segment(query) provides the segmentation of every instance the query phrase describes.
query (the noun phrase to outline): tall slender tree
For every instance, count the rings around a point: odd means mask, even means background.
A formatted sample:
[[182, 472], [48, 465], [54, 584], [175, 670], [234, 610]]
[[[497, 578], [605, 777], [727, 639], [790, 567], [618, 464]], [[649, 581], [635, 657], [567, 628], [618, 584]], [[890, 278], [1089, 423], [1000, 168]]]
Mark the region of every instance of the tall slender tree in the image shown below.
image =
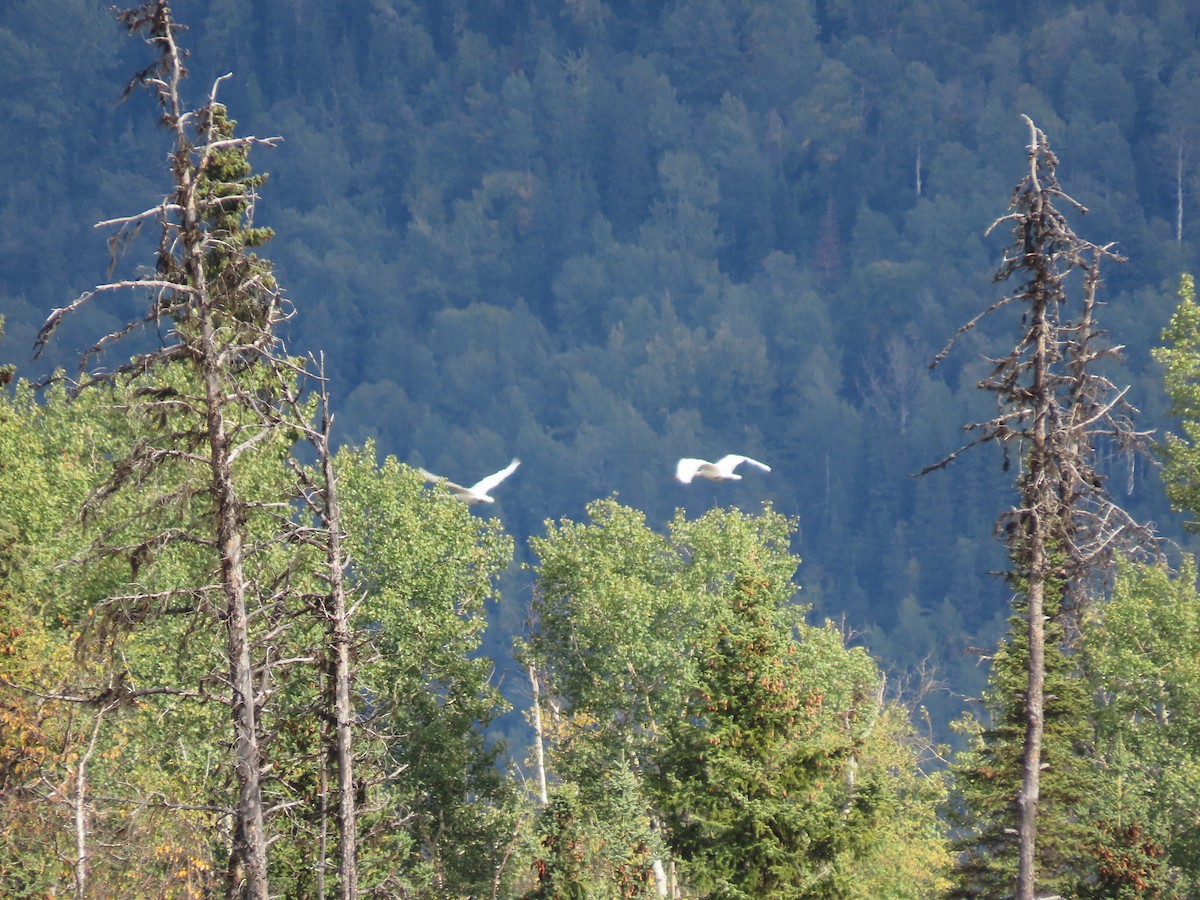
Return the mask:
[[[276, 330], [290, 313], [268, 265], [252, 251], [270, 237], [270, 231], [249, 224], [261, 177], [252, 173], [246, 156], [258, 139], [235, 136], [234, 125], [216, 99], [218, 78], [205, 104], [195, 110], [185, 107], [181, 91], [186, 53], [177, 42], [178, 26], [166, 0], [152, 0], [117, 14], [124, 25], [156, 49], [157, 57], [130, 82], [126, 94], [139, 84], [151, 88], [173, 141], [170, 163], [172, 189], [159, 205], [140, 213], [100, 224], [119, 227], [113, 246], [150, 220], [160, 228], [154, 273], [104, 284], [51, 314], [38, 338], [42, 347], [63, 318], [96, 295], [128, 288], [148, 292], [151, 304], [141, 318], [101, 338], [82, 358], [85, 371], [102, 352], [139, 328], [167, 326], [165, 342], [104, 374], [83, 374], [82, 383], [135, 382], [135, 413], [158, 425], [157, 433], [138, 441], [95, 497], [97, 502], [120, 491], [146, 490], [169, 471], [176, 490], [153, 499], [156, 506], [186, 509], [204, 496], [209, 505], [203, 532], [187, 532], [172, 520], [137, 545], [146, 552], [179, 540], [212, 549], [215, 578], [210, 587], [173, 589], [152, 599], [156, 602], [189, 600], [187, 606], [220, 622], [225, 630], [228, 702], [232, 715], [233, 770], [237, 787], [227, 879], [227, 894], [264, 900], [269, 894], [263, 779], [266, 766], [261, 710], [271, 692], [275, 654], [256, 649], [254, 632], [280, 628], [286, 617], [288, 576], [248, 569], [249, 558], [286, 538], [286, 531], [267, 537], [250, 532], [249, 520], [264, 510], [289, 503], [286, 495], [266, 496], [240, 483], [235, 471], [252, 449], [286, 445], [291, 424], [285, 386], [292, 380]], [[121, 605], [154, 605], [140, 595]]]
[[[1023, 117], [1029, 130], [1028, 172], [1015, 189], [1009, 212], [991, 226], [1011, 225], [1013, 242], [996, 274], [996, 281], [1020, 279], [1015, 290], [960, 327], [955, 339], [986, 316], [1011, 306], [1020, 309], [1022, 330], [1015, 346], [999, 359], [979, 387], [995, 395], [999, 411], [994, 418], [965, 426], [977, 437], [924, 472], [946, 466], [968, 447], [996, 441], [1007, 455], [1015, 448], [1021, 460], [1018, 506], [1001, 516], [1000, 524], [1009, 544], [1013, 581], [1020, 593], [1026, 666], [1022, 701], [1023, 739], [1020, 760], [1020, 787], [1015, 800], [1017, 871], [1015, 893], [1022, 900], [1033, 900], [1037, 876], [1037, 825], [1045, 723], [1046, 631], [1047, 611], [1071, 621], [1092, 576], [1102, 569], [1121, 540], [1146, 534], [1109, 498], [1097, 467], [1097, 446], [1102, 442], [1127, 450], [1146, 436], [1134, 430], [1126, 397], [1097, 368], [1097, 364], [1120, 353], [1120, 346], [1100, 345], [1096, 314], [1101, 262], [1121, 259], [1109, 245], [1099, 246], [1077, 236], [1057, 204], [1082, 212], [1087, 210], [1062, 191], [1055, 172], [1058, 164], [1043, 132], [1027, 117]], [[1082, 279], [1080, 300], [1072, 306], [1067, 293], [1071, 276]], [[934, 362], [934, 366], [949, 352], [953, 339]]]
[[[316, 455], [316, 467], [311, 473], [293, 459], [293, 466], [301, 485], [301, 498], [315, 521], [314, 528], [301, 528], [296, 534], [316, 546], [324, 557], [324, 567], [316, 574], [326, 589], [316, 594], [313, 612], [326, 628], [326, 649], [323, 672], [326, 689], [317, 701], [326, 719], [332, 718], [333, 726], [325, 740], [329, 756], [336, 760], [337, 780], [339, 853], [338, 865], [341, 900], [353, 900], [358, 896], [357, 815], [353, 744], [356, 710], [353, 692], [354, 669], [351, 659], [355, 641], [346, 589], [347, 556], [331, 439], [332, 416], [322, 356], [317, 363], [319, 422], [302, 428]], [[318, 861], [318, 895], [325, 896], [324, 873], [326, 856], [324, 835], [330, 793], [323, 779], [318, 798], [321, 822]], [[296, 395], [288, 390], [288, 378], [280, 385], [288, 399], [294, 422], [304, 424], [309, 418]]]

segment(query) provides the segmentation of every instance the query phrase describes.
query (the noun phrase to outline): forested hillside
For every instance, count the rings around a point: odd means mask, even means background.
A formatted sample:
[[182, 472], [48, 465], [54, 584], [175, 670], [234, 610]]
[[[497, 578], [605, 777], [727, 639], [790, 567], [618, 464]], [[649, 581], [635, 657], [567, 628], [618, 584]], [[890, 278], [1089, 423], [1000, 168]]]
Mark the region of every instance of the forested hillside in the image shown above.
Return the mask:
[[[965, 647], [994, 639], [1004, 615], [1004, 589], [986, 574], [1001, 565], [990, 524], [1010, 500], [994, 459], [973, 460], [930, 480], [909, 476], [953, 447], [981, 401], [973, 389], [986, 338], [933, 374], [926, 365], [959, 324], [991, 300], [1000, 243], [983, 238], [1020, 173], [1023, 111], [1050, 134], [1065, 162], [1063, 184], [1092, 210], [1079, 229], [1099, 241], [1116, 241], [1129, 262], [1106, 273], [1107, 323], [1129, 354], [1122, 378], [1151, 423], [1161, 424], [1162, 390], [1148, 354], [1169, 314], [1178, 274], [1194, 256], [1193, 195], [1200, 102], [1197, 12], [1184, 2], [1055, 4], [1013, 14], [1005, 3], [914, 2], [891, 4], [684, 2], [659, 7], [614, 3], [301, 3], [280, 10], [266, 4], [183, 4], [198, 82], [232, 71], [222, 94], [248, 132], [283, 135], [281, 147], [256, 159], [271, 175], [257, 218], [287, 236], [271, 253], [297, 309], [292, 347], [325, 350], [345, 442], [375, 437], [381, 450], [468, 483], [517, 455], [525, 462], [495, 509], [522, 546], [548, 516], [577, 515], [588, 500], [613, 494], [664, 524], [674, 508], [771, 503], [799, 520], [805, 594], [820, 615], [843, 617], [887, 663], [907, 666], [931, 654], [958, 691], [973, 695], [982, 681]], [[28, 361], [33, 334], [49, 309], [84, 290], [106, 260], [104, 238], [89, 227], [160, 185], [142, 97], [118, 104], [131, 53], [99, 2], [13, 3], [0, 14], [4, 95], [0, 302], [8, 316], [8, 355], [29, 375], [43, 365], [72, 365], [88, 328], [76, 323], [38, 367]], [[770, 463], [773, 475], [711, 490], [672, 482], [674, 459], [744, 452]], [[1155, 475], [1118, 466], [1111, 474], [1133, 507], [1169, 525]], [[509, 592], [497, 653], [522, 623], [527, 590]]]
[[[1009, 235], [988, 232], [1027, 170], [1025, 113], [1051, 137], [1063, 189], [1089, 209], [1072, 224], [1082, 236], [1127, 258], [1103, 269], [1102, 322], [1125, 357], [1104, 371], [1140, 411], [1139, 428], [1172, 429], [1157, 348], [1200, 251], [1200, 8], [1183, 0], [1037, 4], [932, 0], [896, 2], [689, 0], [643, 5], [622, 0], [179, 2], [192, 102], [202, 103], [215, 79], [240, 133], [281, 137], [275, 148], [254, 146], [251, 163], [270, 177], [258, 190], [253, 221], [276, 231], [266, 255], [296, 315], [280, 327], [292, 353], [323, 352], [338, 443], [359, 474], [348, 515], [382, 529], [389, 508], [369, 487], [377, 462], [416, 499], [418, 482], [397, 461], [469, 485], [518, 457], [522, 464], [495, 491], [496, 502], [438, 526], [489, 548], [476, 571], [500, 589], [482, 637], [469, 626], [447, 639], [479, 664], [435, 663], [476, 702], [489, 662], [514, 714], [493, 724], [488, 700], [449, 730], [459, 737], [487, 724], [525, 761], [532, 666], [555, 658], [539, 631], [553, 611], [546, 570], [570, 548], [576, 522], [677, 548], [712, 542], [733, 559], [793, 559], [809, 628], [857, 666], [842, 687], [843, 717], [878, 716], [883, 743], [905, 732], [890, 705], [867, 714], [864, 696], [919, 688], [932, 735], [950, 741], [949, 723], [986, 690], [989, 658], [1012, 612], [995, 521], [1018, 500], [1000, 452], [981, 451], [914, 478], [963, 443], [962, 425], [987, 418], [994, 402], [976, 388], [1018, 323], [984, 321], [934, 370], [929, 364], [955, 332], [1001, 295], [993, 280]], [[29, 380], [76, 365], [86, 347], [140, 313], [135, 296], [101, 295], [64, 322], [40, 358], [32, 352], [42, 321], [118, 268], [152, 270], [159, 235], [146, 231], [117, 246], [93, 223], [151, 208], [168, 189], [165, 145], [151, 97], [123, 87], [145, 65], [146, 45], [125, 35], [103, 2], [14, 0], [0, 8], [0, 358]], [[1150, 459], [1114, 453], [1099, 465], [1108, 490], [1137, 519], [1152, 521], [1177, 552], [1196, 548]], [[635, 778], [642, 751], [673, 781], [635, 790], [653, 794], [654, 817], [683, 828], [679, 797], [704, 791], [688, 768], [698, 735], [673, 734], [670, 745], [634, 750], [612, 779]], [[770, 465], [735, 482], [682, 484], [673, 477], [679, 457], [715, 458], [740, 453]], [[722, 594], [685, 610], [680, 631], [694, 650], [737, 602]], [[881, 794], [924, 834], [935, 787], [889, 783]], [[630, 577], [669, 594], [689, 579], [648, 550]], [[462, 828], [486, 843], [510, 824], [505, 789], [468, 781], [506, 812]], [[353, 545], [375, 567], [362, 582], [377, 591], [396, 554], [434, 552]], [[582, 774], [594, 749], [578, 717], [558, 735]], [[828, 850], [877, 865], [897, 848], [873, 838]], [[773, 568], [768, 619], [794, 627]], [[481, 605], [491, 586], [430, 586], [433, 607], [460, 589]], [[763, 549], [738, 538], [743, 516], [764, 516]], [[155, 334], [99, 357], [111, 369], [156, 340]], [[88, 494], [81, 483], [53, 501], [62, 511]], [[38, 418], [21, 393], [14, 422]], [[580, 688], [578, 709], [609, 710]], [[500, 529], [513, 539], [513, 562], [502, 559]], [[69, 427], [51, 402], [52, 434]], [[94, 410], [89, 428], [118, 427]], [[49, 556], [37, 576], [57, 584]], [[713, 852], [695, 833], [694, 854]]]
[[[991, 301], [1000, 242], [983, 238], [1021, 171], [1024, 112], [1054, 137], [1066, 188], [1090, 208], [1080, 232], [1117, 245], [1130, 262], [1106, 273], [1107, 324], [1129, 353], [1121, 379], [1153, 425], [1162, 424], [1162, 387], [1148, 354], [1169, 314], [1178, 276], [1193, 257], [1200, 76], [1196, 10], [1184, 2], [1051, 4], [1014, 15], [1006, 3], [912, 2], [897, 4], [682, 2], [659, 7], [599, 2], [338, 4], [300, 1], [281, 10], [266, 4], [182, 3], [198, 84], [232, 71], [222, 93], [246, 131], [285, 138], [255, 161], [271, 175], [257, 218], [287, 236], [271, 252], [296, 307], [292, 348], [325, 350], [344, 442], [375, 438], [381, 451], [468, 483], [517, 456], [525, 462], [495, 509], [518, 540], [612, 492], [663, 525], [674, 508], [769, 502], [798, 519], [805, 597], [820, 615], [844, 619], [888, 665], [908, 666], [932, 654], [955, 690], [974, 695], [982, 682], [964, 648], [994, 639], [1003, 620], [1005, 589], [987, 574], [1002, 563], [990, 526], [1010, 499], [995, 459], [972, 460], [929, 480], [909, 476], [953, 447], [981, 401], [973, 387], [990, 344], [983, 335], [934, 374], [927, 363], [963, 320]], [[28, 361], [33, 334], [48, 311], [86, 288], [106, 259], [104, 237], [89, 227], [160, 185], [143, 97], [118, 105], [131, 53], [99, 2], [13, 3], [0, 13], [4, 95], [0, 302], [8, 317], [8, 354], [26, 375], [52, 364], [71, 366], [90, 327], [78, 323], [39, 365]], [[672, 482], [673, 460], [744, 452], [771, 464], [772, 475], [711, 489]], [[1156, 476], [1113, 465], [1125, 502], [1170, 527]], [[496, 654], [522, 625], [528, 589], [509, 591]]]

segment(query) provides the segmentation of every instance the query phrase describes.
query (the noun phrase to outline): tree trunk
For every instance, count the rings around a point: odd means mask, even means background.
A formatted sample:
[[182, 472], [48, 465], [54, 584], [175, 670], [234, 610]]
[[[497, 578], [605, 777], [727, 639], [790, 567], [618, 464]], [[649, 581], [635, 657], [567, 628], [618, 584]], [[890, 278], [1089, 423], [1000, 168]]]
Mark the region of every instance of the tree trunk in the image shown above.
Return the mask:
[[95, 750], [104, 716], [110, 707], [99, 709], [87, 748], [80, 756], [77, 768], [73, 801], [74, 813], [76, 856], [74, 867], [75, 895], [78, 900], [84, 900], [86, 893], [87, 865], [88, 861], [87, 842], [87, 812], [86, 807], [87, 785], [87, 767]]
[[1176, 242], [1182, 242], [1184, 207], [1184, 154], [1185, 142], [1181, 135], [1176, 148], [1175, 185], [1176, 191]]
[[155, 14], [161, 21], [162, 39], [168, 47], [170, 103], [178, 147], [172, 164], [180, 210], [179, 236], [182, 243], [180, 263], [195, 294], [195, 310], [200, 330], [196, 351], [204, 392], [206, 427], [221, 583], [225, 609], [238, 801], [236, 815], [241, 832], [235, 828], [234, 855], [242, 860], [244, 885], [230, 884], [229, 890], [254, 900], [268, 900], [267, 853], [261, 785], [262, 768], [245, 583], [242, 528], [243, 514], [233, 478], [230, 441], [224, 413], [227, 400], [221, 375], [228, 365], [217, 337], [213, 317], [215, 303], [205, 266], [206, 235], [197, 199], [198, 173], [189, 158], [190, 143], [177, 89], [183, 74], [182, 57], [174, 43], [173, 28], [165, 2], [157, 4]]
[[923, 195], [922, 174], [922, 146], [919, 140], [916, 147], [915, 170], [915, 191], [917, 196]]
[[1044, 722], [1044, 623], [1043, 610], [1044, 584], [1031, 581], [1028, 597], [1029, 617], [1029, 663], [1026, 708], [1026, 730], [1022, 763], [1022, 785], [1018, 800], [1018, 822], [1019, 846], [1017, 897], [1021, 900], [1032, 900], [1035, 892], [1035, 863], [1037, 816], [1040, 787], [1041, 748]]
[[209, 309], [204, 309], [201, 333], [213, 493], [217, 512], [217, 533], [223, 594], [226, 606], [226, 622], [233, 721], [235, 733], [235, 768], [239, 793], [237, 815], [241, 823], [240, 846], [234, 848], [244, 861], [246, 895], [252, 900], [268, 900], [265, 832], [261, 790], [261, 759], [258, 741], [257, 709], [253, 679], [243, 563], [243, 544], [240, 526], [241, 517], [230, 464], [228, 438], [222, 409], [223, 397], [218, 371], [219, 361]]
[[543, 727], [540, 706], [540, 693], [536, 670], [531, 663], [528, 670], [532, 686], [535, 748], [540, 804], [544, 807], [548, 805], [548, 797], [544, 758]]
[[337, 500], [335, 475], [328, 437], [331, 424], [327, 397], [322, 389], [322, 424], [320, 448], [325, 500], [325, 527], [328, 533], [330, 597], [329, 621], [330, 637], [334, 658], [334, 679], [336, 734], [336, 753], [339, 783], [340, 895], [343, 900], [354, 900], [358, 897], [356, 832], [357, 826], [355, 788], [353, 774], [352, 742], [355, 713], [352, 698], [351, 638], [343, 579], [345, 562], [341, 543], [340, 508]]
[[244, 859], [247, 894], [250, 900], [267, 900], [266, 847], [261, 788], [261, 760], [258, 742], [257, 712], [252, 674], [248, 620], [242, 564], [242, 545], [231, 497], [221, 504], [219, 524], [222, 574], [227, 611], [227, 628], [233, 719], [235, 734], [235, 767], [239, 789], [238, 814], [242, 824], [240, 853]]
[[[321, 742], [322, 752], [318, 754], [319, 758], [318, 791], [318, 814], [319, 818], [316, 881], [316, 895], [322, 898], [326, 896], [325, 885], [328, 851], [329, 787], [327, 754], [323, 749], [328, 746], [329, 734], [329, 724], [322, 719], [321, 732]], [[325, 699], [329, 693], [327, 681], [321, 685], [320, 696]], [[321, 672], [322, 679], [327, 678], [327, 673]]]
[[668, 885], [665, 870], [661, 858], [657, 857], [652, 861], [652, 869], [655, 880], [656, 886], [659, 896], [664, 898], [668, 896]]
[[[1022, 784], [1018, 798], [1018, 836], [1019, 843], [1017, 893], [1018, 900], [1033, 900], [1035, 891], [1037, 814], [1040, 791], [1040, 769], [1044, 719], [1045, 650], [1044, 645], [1044, 605], [1047, 570], [1048, 535], [1057, 506], [1055, 493], [1050, 482], [1048, 433], [1054, 398], [1048, 376], [1052, 346], [1049, 317], [1051, 299], [1047, 293], [1035, 290], [1032, 306], [1031, 336], [1034, 344], [1032, 364], [1031, 400], [1034, 410], [1027, 488], [1023, 492], [1023, 501], [1026, 505], [1026, 534], [1028, 542], [1028, 662], [1026, 704], [1026, 728], [1022, 759]], [[1038, 190], [1036, 203], [1044, 202], [1044, 196]]]

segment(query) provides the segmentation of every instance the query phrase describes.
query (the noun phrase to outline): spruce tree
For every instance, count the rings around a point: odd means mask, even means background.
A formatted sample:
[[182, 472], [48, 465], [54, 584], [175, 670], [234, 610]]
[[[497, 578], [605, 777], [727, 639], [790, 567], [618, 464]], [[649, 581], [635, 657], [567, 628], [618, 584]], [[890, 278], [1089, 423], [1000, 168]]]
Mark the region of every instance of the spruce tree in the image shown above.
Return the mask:
[[[1109, 564], [1113, 551], [1123, 543], [1149, 538], [1108, 496], [1096, 462], [1100, 444], [1122, 451], [1136, 447], [1146, 436], [1135, 431], [1130, 418], [1134, 410], [1107, 377], [1097, 371], [1099, 363], [1118, 355], [1120, 348], [1102, 344], [1096, 319], [1101, 262], [1120, 260], [1109, 245], [1092, 244], [1075, 234], [1057, 204], [1086, 211], [1062, 190], [1056, 174], [1058, 163], [1043, 132], [1024, 116], [1029, 131], [1028, 172], [1015, 189], [1008, 213], [991, 226], [1011, 225], [1012, 240], [995, 280], [1018, 279], [1017, 287], [960, 328], [955, 339], [985, 317], [1014, 305], [1021, 312], [1018, 343], [997, 359], [979, 387], [995, 396], [998, 411], [993, 418], [966, 426], [977, 437], [924, 472], [946, 466], [968, 447], [995, 442], [1004, 450], [1006, 469], [1012, 452], [1021, 461], [1017, 504], [999, 520], [1009, 548], [1017, 630], [1009, 641], [1024, 668], [1023, 678], [1016, 678], [1001, 665], [994, 674], [992, 703], [1010, 709], [1000, 721], [1012, 728], [1014, 715], [1022, 724], [1019, 759], [997, 746], [991, 762], [1002, 763], [990, 776], [1012, 785], [1019, 769], [1019, 788], [1013, 798], [1015, 842], [996, 845], [994, 829], [980, 821], [981, 843], [965, 857], [968, 871], [982, 862], [1015, 873], [1015, 881], [1003, 887], [1021, 900], [1033, 900], [1039, 881], [1057, 881], [1064, 872], [1048, 830], [1040, 850], [1038, 823], [1043, 775], [1051, 761], [1045, 744], [1048, 707], [1063, 702], [1067, 685], [1056, 685], [1057, 694], [1046, 690], [1047, 672], [1056, 669], [1063, 638], [1070, 635], [1091, 581]], [[967, 812], [994, 822], [1002, 813], [990, 804]], [[1079, 281], [1080, 299], [1072, 304], [1068, 288]], [[950, 349], [949, 344], [935, 360], [936, 365]]]
[[[1018, 797], [1021, 786], [1021, 766], [1027, 722], [1024, 698], [1029, 666], [1027, 612], [1023, 586], [1016, 582], [1009, 635], [993, 656], [988, 688], [984, 697], [985, 719], [969, 716], [955, 725], [971, 738], [967, 750], [956, 758], [953, 770], [955, 805], [951, 810], [951, 821], [961, 832], [954, 849], [960, 853], [950, 897], [983, 898], [1009, 895], [1017, 879]], [[1066, 649], [1065, 617], [1062, 613], [1063, 582], [1054, 581], [1045, 608], [1045, 723], [1041, 747], [1042, 775], [1039, 786], [1037, 862], [1039, 889], [1071, 897], [1092, 873], [1091, 826], [1085, 811], [1096, 790], [1097, 771], [1089, 754], [1091, 698], [1074, 659]]]
[[[268, 743], [279, 753], [286, 743], [264, 725], [269, 699], [281, 702], [289, 693], [280, 689], [305, 651], [288, 643], [305, 604], [298, 590], [305, 554], [276, 552], [283, 545], [311, 543], [311, 532], [292, 516], [298, 485], [279, 464], [266, 476], [248, 477], [247, 468], [256, 457], [284, 461], [296, 436], [310, 430], [298, 415], [299, 367], [285, 355], [277, 330], [291, 313], [268, 263], [252, 252], [272, 235], [250, 222], [262, 177], [249, 166], [249, 148], [265, 141], [235, 135], [234, 124], [216, 98], [219, 78], [202, 106], [190, 110], [182, 98], [186, 52], [176, 41], [180, 28], [165, 0], [152, 0], [117, 14], [130, 33], [144, 35], [157, 56], [128, 83], [126, 95], [139, 85], [150, 88], [173, 142], [170, 157], [171, 188], [160, 204], [137, 214], [99, 224], [120, 229], [109, 242], [114, 254], [148, 222], [159, 227], [154, 270], [101, 285], [50, 315], [38, 338], [43, 347], [63, 318], [97, 295], [120, 290], [144, 291], [150, 301], [141, 317], [99, 339], [81, 359], [82, 387], [114, 384], [130, 391], [129, 414], [146, 428], [88, 503], [90, 515], [116, 494], [139, 499], [141, 508], [97, 539], [97, 553], [130, 555], [136, 577], [138, 561], [177, 546], [196, 548], [207, 558], [189, 575], [203, 580], [150, 594], [135, 583], [129, 595], [103, 604], [102, 626], [115, 632], [137, 629], [150, 619], [182, 615], [208, 618], [225, 636], [225, 661], [207, 675], [207, 683], [223, 685], [230, 714], [231, 780], [235, 784], [226, 870], [226, 894], [262, 900], [269, 896], [267, 801]], [[93, 370], [100, 355], [139, 331], [159, 336], [158, 344], [105, 373]], [[344, 897], [354, 895], [352, 867], [342, 885]], [[272, 789], [287, 793], [289, 779], [275, 778]], [[163, 691], [183, 698], [187, 693], [172, 687]], [[287, 797], [279, 806], [291, 809], [297, 802]]]

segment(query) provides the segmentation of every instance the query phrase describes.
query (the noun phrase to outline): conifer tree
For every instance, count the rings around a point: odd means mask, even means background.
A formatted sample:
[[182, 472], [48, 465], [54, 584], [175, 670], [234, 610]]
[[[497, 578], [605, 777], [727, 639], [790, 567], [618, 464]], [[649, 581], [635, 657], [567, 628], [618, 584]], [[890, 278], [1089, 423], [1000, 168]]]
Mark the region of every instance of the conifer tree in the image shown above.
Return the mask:
[[[204, 106], [188, 110], [181, 95], [186, 53], [176, 41], [178, 26], [165, 0], [152, 0], [118, 14], [130, 32], [143, 34], [158, 56], [128, 84], [127, 95], [139, 84], [151, 88], [174, 145], [170, 157], [172, 189], [160, 204], [141, 213], [99, 224], [121, 229], [109, 244], [115, 250], [149, 221], [160, 227], [154, 272], [104, 284], [51, 314], [38, 338], [42, 347], [62, 320], [97, 294], [129, 289], [148, 292], [151, 303], [141, 318], [102, 338], [83, 356], [81, 385], [116, 384], [130, 390], [130, 414], [148, 426], [88, 504], [92, 511], [118, 493], [142, 498], [142, 508], [97, 539], [100, 553], [128, 554], [134, 563], [176, 545], [207, 549], [211, 568], [200, 584], [175, 585], [151, 595], [139, 590], [106, 604], [106, 628], [127, 629], [158, 615], [208, 616], [223, 628], [226, 640], [224, 670], [207, 676], [225, 686], [231, 717], [232, 772], [236, 787], [226, 873], [226, 895], [265, 900], [270, 894], [264, 776], [270, 767], [266, 745], [287, 746], [265, 727], [266, 704], [307, 654], [287, 651], [292, 624], [306, 608], [297, 588], [306, 573], [304, 553], [273, 553], [284, 544], [304, 545], [311, 532], [292, 515], [298, 486], [282, 466], [253, 480], [242, 475], [256, 454], [283, 460], [298, 433], [327, 438], [327, 429], [310, 429], [299, 414], [299, 366], [287, 358], [276, 330], [291, 314], [267, 262], [252, 252], [272, 235], [251, 223], [257, 187], [264, 181], [248, 164], [249, 148], [268, 141], [236, 136], [234, 123], [216, 98], [218, 78]], [[163, 342], [105, 373], [87, 372], [102, 353], [139, 329], [164, 334]], [[334, 593], [342, 559], [334, 541], [325, 573]], [[342, 897], [354, 896], [354, 866], [343, 857]], [[313, 508], [328, 534], [337, 528], [324, 502]], [[275, 778], [279, 790], [288, 790], [288, 779]], [[350, 718], [339, 708], [339, 727]]]
[[[1009, 895], [1017, 877], [1017, 859], [1014, 853], [1016, 820], [1013, 799], [1020, 790], [1021, 763], [1027, 720], [1024, 700], [1029, 664], [1027, 615], [1021, 585], [1016, 584], [1009, 636], [993, 657], [988, 689], [984, 696], [985, 720], [968, 717], [956, 725], [969, 736], [969, 747], [956, 760], [953, 768], [956, 802], [951, 821], [963, 832], [954, 845], [961, 852], [950, 896], [982, 898]], [[1065, 617], [1061, 613], [1064, 584], [1052, 582], [1046, 605], [1044, 693], [1046, 697], [1041, 755], [1043, 768], [1039, 789], [1037, 862], [1039, 889], [1069, 897], [1089, 878], [1094, 861], [1088, 849], [1092, 835], [1084, 810], [1095, 793], [1097, 774], [1090, 754], [1090, 696], [1071, 655], [1066, 652]]]
[[[1030, 133], [1028, 172], [1015, 189], [1008, 213], [991, 226], [1011, 225], [1013, 241], [996, 275], [996, 280], [1021, 279], [1014, 290], [958, 329], [956, 338], [987, 316], [1011, 305], [1021, 309], [1021, 330], [1017, 345], [998, 359], [979, 387], [994, 394], [999, 411], [992, 419], [966, 426], [977, 437], [924, 472], [946, 466], [968, 447], [996, 441], [1007, 455], [1015, 449], [1021, 464], [1018, 504], [999, 520], [1009, 545], [1016, 607], [1020, 612], [1024, 686], [1008, 682], [1004, 688], [1016, 693], [1022, 735], [1019, 786], [1010, 809], [1013, 844], [982, 851], [975, 857], [1005, 858], [1016, 852], [1015, 883], [1005, 886], [1021, 900], [1033, 900], [1039, 864], [1054, 876], [1055, 861], [1038, 851], [1038, 816], [1045, 751], [1047, 647], [1069, 631], [1090, 579], [1103, 569], [1120, 542], [1146, 536], [1108, 496], [1097, 468], [1097, 446], [1103, 442], [1125, 451], [1145, 437], [1135, 432], [1129, 416], [1134, 410], [1106, 377], [1096, 371], [1098, 363], [1119, 353], [1120, 348], [1100, 345], [1096, 315], [1100, 262], [1120, 259], [1110, 247], [1089, 243], [1074, 233], [1056, 203], [1086, 211], [1061, 190], [1056, 173], [1058, 163], [1043, 133], [1025, 116]], [[1069, 305], [1068, 286], [1070, 277], [1081, 279], [1081, 300]], [[1014, 783], [1011, 758], [1008, 769], [995, 771], [994, 777]], [[935, 365], [949, 352], [949, 344], [935, 360]]]

